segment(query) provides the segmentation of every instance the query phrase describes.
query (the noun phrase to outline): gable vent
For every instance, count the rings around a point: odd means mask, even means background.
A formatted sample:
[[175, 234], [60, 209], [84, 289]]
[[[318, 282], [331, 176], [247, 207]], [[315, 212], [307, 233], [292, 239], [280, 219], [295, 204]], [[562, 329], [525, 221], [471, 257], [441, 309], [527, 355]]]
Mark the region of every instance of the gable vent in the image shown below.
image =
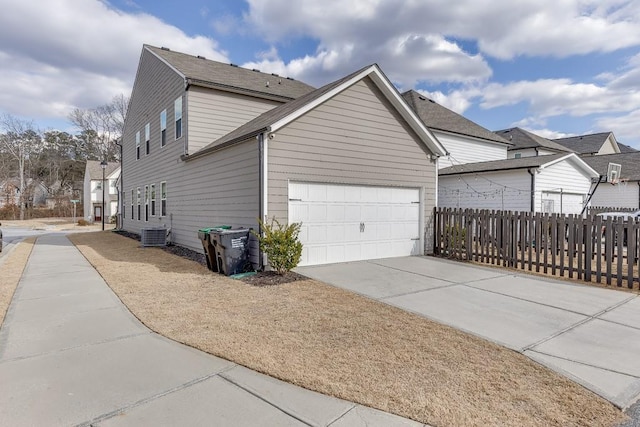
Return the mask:
[[143, 247], [162, 246], [166, 246], [166, 236], [167, 230], [164, 228], [147, 228], [141, 230], [141, 244]]

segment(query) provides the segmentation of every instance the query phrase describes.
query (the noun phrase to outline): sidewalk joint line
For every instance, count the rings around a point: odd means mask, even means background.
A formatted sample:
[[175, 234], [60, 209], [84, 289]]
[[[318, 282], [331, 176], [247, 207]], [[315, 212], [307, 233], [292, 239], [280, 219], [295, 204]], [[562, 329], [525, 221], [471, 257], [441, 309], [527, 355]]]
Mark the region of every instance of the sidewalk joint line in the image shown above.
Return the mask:
[[240, 384], [224, 375], [223, 376], [224, 372], [219, 375], [222, 379], [239, 388], [259, 399], [287, 415], [295, 419], [308, 426], [313, 427], [313, 423], [303, 419], [302, 417], [292, 412], [281, 407], [249, 388]]
[[457, 286], [461, 286], [461, 284], [457, 283], [450, 283], [445, 285], [433, 288], [423, 289], [397, 294], [376, 298], [379, 301], [385, 301], [383, 300], [399, 297], [416, 294], [424, 292], [428, 292]]
[[335, 419], [327, 424], [327, 427], [329, 427], [338, 421], [343, 418], [350, 412], [358, 406], [357, 404], [353, 404], [353, 405]]
[[146, 335], [152, 334], [152, 332], [141, 332], [139, 333], [131, 334], [112, 338], [94, 342], [53, 350], [42, 353], [32, 355], [22, 356], [12, 358], [4, 360], [0, 360], [0, 365], [7, 363], [49, 356], [55, 354], [69, 351], [81, 348], [85, 348], [90, 347], [97, 345], [101, 345]]
[[[598, 369], [605, 371], [622, 375], [640, 380], [640, 376], [635, 375], [623, 372], [612, 369], [599, 366], [584, 362], [578, 361], [564, 357], [540, 351], [534, 350], [528, 350], [528, 351], [539, 354], [567, 361], [586, 366]], [[541, 363], [543, 362], [535, 361]]]
[[223, 370], [200, 377], [159, 393], [147, 397], [109, 412], [101, 415], [90, 420], [76, 425], [75, 427], [89, 427], [95, 424], [116, 416], [126, 411], [153, 401], [168, 395], [185, 389], [192, 386], [200, 383], [217, 376], [235, 366], [235, 363], [233, 366], [225, 368]]
[[557, 332], [548, 337], [542, 339], [536, 342], [524, 347], [520, 352], [524, 353], [525, 351], [530, 350], [537, 346], [557, 337], [586, 323], [599, 318], [603, 314], [609, 311], [613, 310], [635, 298], [637, 296], [632, 296], [601, 311], [584, 319]]

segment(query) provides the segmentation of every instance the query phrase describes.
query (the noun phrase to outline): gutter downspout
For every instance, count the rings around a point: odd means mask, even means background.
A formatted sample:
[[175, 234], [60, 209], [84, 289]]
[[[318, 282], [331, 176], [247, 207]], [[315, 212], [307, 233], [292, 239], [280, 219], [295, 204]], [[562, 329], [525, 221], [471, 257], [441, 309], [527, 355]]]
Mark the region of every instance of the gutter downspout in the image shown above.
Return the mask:
[[[259, 194], [259, 213], [261, 221], [266, 222], [268, 214], [268, 175], [267, 171], [268, 153], [268, 138], [265, 138], [266, 131], [257, 135], [259, 150], [259, 187], [260, 185]], [[267, 263], [266, 255], [259, 250], [260, 266], [263, 270]], [[259, 226], [258, 234], [262, 235], [262, 227]]]
[[527, 170], [531, 177], [531, 183], [530, 190], [531, 188], [530, 199], [530, 208], [532, 213], [535, 213], [535, 172], [532, 171], [532, 168], [528, 168]]

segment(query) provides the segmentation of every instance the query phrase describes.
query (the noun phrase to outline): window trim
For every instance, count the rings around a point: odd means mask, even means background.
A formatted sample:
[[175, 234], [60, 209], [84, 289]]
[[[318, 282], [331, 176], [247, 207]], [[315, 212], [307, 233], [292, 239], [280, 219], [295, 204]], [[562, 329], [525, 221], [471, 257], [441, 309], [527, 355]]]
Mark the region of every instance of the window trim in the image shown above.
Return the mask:
[[167, 111], [165, 108], [160, 114], [160, 146], [165, 148], [166, 144], [167, 121]]
[[175, 141], [181, 138], [183, 134], [182, 124], [183, 112], [183, 108], [182, 95], [174, 101], [174, 111]]
[[135, 140], [136, 142], [136, 160], [139, 160], [140, 158], [140, 132], [139, 130], [136, 134]]
[[167, 182], [163, 180], [160, 184], [161, 200], [161, 205], [160, 216], [162, 217], [166, 216], [167, 208]]
[[155, 217], [156, 215], [156, 188], [155, 183], [150, 185], [150, 206], [151, 204], [150, 216]]
[[140, 221], [141, 219], [141, 188], [139, 187], [137, 187], [137, 220]]
[[145, 126], [145, 155], [147, 155], [147, 157], [150, 153], [150, 123], [147, 123]]
[[144, 189], [144, 196], [145, 214], [144, 221], [147, 222], [149, 221], [149, 186], [145, 184]]

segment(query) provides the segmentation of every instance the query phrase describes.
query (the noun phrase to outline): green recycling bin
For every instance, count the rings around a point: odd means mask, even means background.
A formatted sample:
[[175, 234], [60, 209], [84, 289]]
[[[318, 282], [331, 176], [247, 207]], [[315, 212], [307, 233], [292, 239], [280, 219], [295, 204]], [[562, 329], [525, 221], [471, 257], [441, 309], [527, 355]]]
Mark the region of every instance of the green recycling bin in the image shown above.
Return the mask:
[[216, 258], [216, 252], [215, 248], [212, 243], [210, 237], [210, 233], [214, 230], [221, 230], [230, 229], [232, 226], [224, 225], [219, 226], [199, 229], [198, 236], [202, 243], [205, 254], [206, 261], [208, 269], [215, 272], [218, 272], [218, 264]]

